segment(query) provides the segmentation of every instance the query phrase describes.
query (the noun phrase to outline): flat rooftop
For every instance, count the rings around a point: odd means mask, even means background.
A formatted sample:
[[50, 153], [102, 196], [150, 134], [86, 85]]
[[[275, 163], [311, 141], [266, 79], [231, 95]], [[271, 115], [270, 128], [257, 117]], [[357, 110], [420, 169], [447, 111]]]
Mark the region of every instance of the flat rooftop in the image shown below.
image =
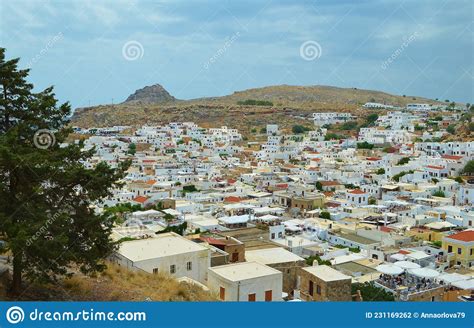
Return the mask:
[[157, 258], [177, 255], [187, 253], [209, 250], [207, 247], [198, 244], [174, 233], [163, 233], [165, 234], [160, 234], [153, 238], [123, 242], [117, 252], [128, 259], [135, 262]]
[[226, 265], [213, 267], [208, 269], [225, 279], [235, 282], [256, 278], [274, 275], [281, 275], [283, 274], [279, 271], [263, 264], [256, 262], [240, 262]]
[[352, 241], [356, 243], [367, 245], [378, 243], [378, 241], [367, 238], [351, 233], [343, 233], [345, 234], [341, 234], [337, 235], [341, 238], [343, 238]]
[[326, 265], [319, 265], [317, 266], [307, 267], [302, 269], [312, 274], [322, 280], [327, 282], [334, 281], [350, 279], [352, 278]]
[[246, 251], [245, 256], [247, 261], [254, 261], [263, 264], [267, 264], [284, 263], [291, 262], [304, 261], [303, 258], [285, 249], [280, 247], [273, 248], [261, 249]]

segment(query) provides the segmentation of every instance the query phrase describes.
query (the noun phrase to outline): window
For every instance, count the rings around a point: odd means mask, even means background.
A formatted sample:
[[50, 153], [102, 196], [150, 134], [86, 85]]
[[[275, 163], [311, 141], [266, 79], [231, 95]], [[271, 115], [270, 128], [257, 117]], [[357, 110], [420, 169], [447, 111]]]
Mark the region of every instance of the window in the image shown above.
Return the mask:
[[176, 271], [176, 265], [170, 265], [170, 274], [174, 274]]
[[187, 262], [187, 271], [191, 271], [192, 269], [192, 262]]
[[313, 295], [314, 284], [313, 281], [309, 281], [309, 288], [308, 292], [310, 296], [314, 296]]
[[322, 286], [318, 285], [316, 287], [316, 293], [319, 295], [321, 295], [321, 287]]
[[462, 254], [462, 249], [460, 248], [457, 249], [457, 254]]
[[255, 302], [256, 300], [256, 294], [254, 293], [250, 294], [248, 294], [248, 301], [251, 302]]
[[452, 253], [452, 246], [448, 246], [448, 253]]
[[231, 263], [232, 262], [238, 262], [239, 260], [239, 253], [237, 252], [236, 252], [232, 253]]
[[157, 274], [158, 272], [158, 268], [153, 268], [153, 274]]
[[225, 289], [224, 287], [220, 287], [220, 298], [221, 300], [225, 300]]
[[265, 291], [265, 301], [267, 302], [272, 301], [272, 290], [267, 290], [269, 291]]
[[473, 252], [474, 248], [471, 248], [470, 251], [470, 255], [473, 255]]

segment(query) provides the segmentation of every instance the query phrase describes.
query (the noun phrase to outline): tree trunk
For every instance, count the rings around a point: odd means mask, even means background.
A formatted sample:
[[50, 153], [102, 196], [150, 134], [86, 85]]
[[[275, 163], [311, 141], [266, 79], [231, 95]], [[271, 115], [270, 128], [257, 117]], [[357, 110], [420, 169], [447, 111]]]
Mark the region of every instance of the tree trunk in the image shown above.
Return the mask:
[[22, 266], [21, 255], [19, 254], [15, 254], [13, 260], [13, 268], [12, 287], [11, 292], [14, 294], [19, 294], [21, 290], [22, 278]]

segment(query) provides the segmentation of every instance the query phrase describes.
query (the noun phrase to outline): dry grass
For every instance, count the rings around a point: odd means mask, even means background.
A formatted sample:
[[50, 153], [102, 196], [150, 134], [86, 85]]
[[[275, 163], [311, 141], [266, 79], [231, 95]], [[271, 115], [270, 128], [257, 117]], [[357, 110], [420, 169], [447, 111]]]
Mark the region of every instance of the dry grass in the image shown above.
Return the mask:
[[170, 276], [163, 274], [154, 275], [141, 272], [133, 272], [121, 267], [114, 265], [110, 265], [105, 271], [92, 277], [85, 276], [81, 274], [76, 274], [71, 278], [64, 279], [55, 284], [39, 285], [35, 284], [31, 284], [25, 287], [24, 292], [18, 297], [12, 297], [0, 292], [0, 299], [5, 300], [40, 300], [51, 301], [55, 300], [62, 301], [143, 301], [147, 300], [152, 301], [217, 301], [217, 296], [205, 291], [199, 287], [185, 282], [179, 282]]

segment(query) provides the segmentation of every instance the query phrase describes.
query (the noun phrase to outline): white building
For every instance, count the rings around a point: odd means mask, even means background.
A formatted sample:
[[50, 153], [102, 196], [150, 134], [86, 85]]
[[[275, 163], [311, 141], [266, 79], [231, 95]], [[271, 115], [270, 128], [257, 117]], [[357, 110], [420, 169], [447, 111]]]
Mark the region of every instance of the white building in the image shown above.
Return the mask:
[[187, 277], [205, 284], [207, 277], [207, 268], [210, 267], [210, 249], [206, 247], [193, 242], [175, 233], [160, 234], [153, 238], [123, 242], [119, 248], [112, 257], [112, 261], [131, 270], [141, 270], [150, 273], [156, 274], [160, 272], [168, 273], [176, 278]]
[[340, 123], [355, 119], [350, 113], [328, 112], [323, 112], [319, 113], [313, 113], [313, 116], [314, 124], [318, 126], [322, 126], [327, 124], [331, 124]]
[[412, 104], [407, 104], [406, 107], [407, 110], [420, 111], [427, 111], [431, 110], [431, 106], [430, 104], [422, 103], [410, 103]]
[[255, 262], [242, 262], [209, 268], [208, 273], [208, 286], [211, 291], [218, 293], [221, 300], [226, 301], [282, 301], [282, 273], [279, 271], [268, 266]]

